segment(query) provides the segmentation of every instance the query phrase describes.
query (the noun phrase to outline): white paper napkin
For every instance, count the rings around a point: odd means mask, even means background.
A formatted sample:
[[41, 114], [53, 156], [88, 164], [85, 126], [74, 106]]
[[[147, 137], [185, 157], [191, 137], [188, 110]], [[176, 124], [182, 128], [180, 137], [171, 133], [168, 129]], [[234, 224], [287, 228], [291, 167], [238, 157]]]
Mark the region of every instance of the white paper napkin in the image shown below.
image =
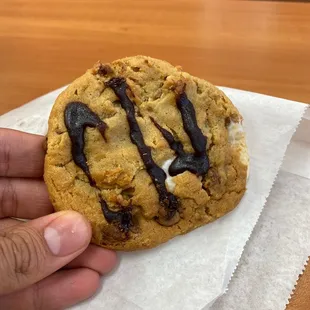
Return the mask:
[[[305, 109], [305, 105], [298, 103], [241, 91], [224, 88], [225, 92], [239, 109], [244, 118], [244, 126], [246, 130], [251, 162], [248, 189], [239, 206], [233, 212], [211, 224], [196, 230], [184, 236], [178, 237], [163, 245], [151, 250], [121, 254], [121, 264], [115, 272], [105, 278], [101, 291], [91, 300], [74, 308], [77, 309], [140, 309], [163, 310], [182, 309], [199, 310], [210, 306], [224, 291], [240, 258], [243, 248], [251, 233], [263, 208], [277, 174], [288, 144], [296, 128]], [[45, 134], [48, 115], [52, 104], [59, 90], [34, 101], [26, 106], [0, 117], [0, 126], [22, 130], [33, 133]]]
[[212, 310], [262, 310], [284, 310], [292, 291], [310, 253], [310, 107], [303, 118], [289, 146], [280, 172], [260, 218], [246, 247], [235, 274], [229, 286], [228, 292], [213, 304]]

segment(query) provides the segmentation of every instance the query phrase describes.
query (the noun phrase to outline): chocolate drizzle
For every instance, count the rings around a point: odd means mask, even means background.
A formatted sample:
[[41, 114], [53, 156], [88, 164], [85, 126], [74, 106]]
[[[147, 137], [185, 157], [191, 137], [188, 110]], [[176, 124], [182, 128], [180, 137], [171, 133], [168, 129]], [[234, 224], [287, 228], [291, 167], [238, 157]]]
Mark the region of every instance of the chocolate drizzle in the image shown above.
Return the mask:
[[89, 179], [90, 185], [95, 186], [95, 182], [90, 173], [86, 157], [84, 153], [84, 148], [85, 144], [84, 133], [86, 127], [97, 128], [100, 132], [102, 136], [105, 140], [105, 131], [107, 126], [99, 117], [99, 116], [89, 109], [88, 106], [81, 102], [72, 102], [67, 105], [65, 112], [65, 124], [68, 130], [68, 133], [72, 143], [72, 156], [75, 164], [81, 168]]
[[166, 176], [165, 172], [155, 163], [152, 157], [151, 150], [145, 143], [142, 133], [136, 119], [135, 115], [135, 111], [134, 104], [129, 98], [126, 93], [127, 85], [125, 79], [121, 78], [113, 78], [107, 82], [106, 85], [113, 89], [113, 90], [119, 99], [122, 107], [125, 111], [127, 116], [128, 123], [130, 128], [130, 136], [131, 140], [137, 147], [141, 158], [154, 184], [159, 196], [159, 201], [161, 206], [165, 208], [166, 214], [166, 219], [169, 220], [173, 218], [177, 211], [179, 206], [177, 198], [171, 193], [167, 189], [165, 184]]
[[195, 152], [194, 154], [185, 152], [183, 146], [180, 142], [175, 140], [173, 135], [167, 130], [163, 128], [152, 118], [151, 119], [155, 125], [162, 134], [170, 146], [172, 150], [174, 150], [177, 156], [171, 164], [169, 168], [169, 173], [171, 176], [175, 176], [187, 170], [199, 176], [204, 175], [209, 170], [209, 162], [206, 149], [207, 140], [198, 126], [197, 123], [195, 111], [193, 105], [186, 95], [184, 91], [182, 93], [177, 95], [176, 103], [181, 114], [185, 132], [187, 133], [191, 141], [192, 146]]
[[104, 216], [108, 223], [114, 223], [118, 224], [119, 228], [123, 232], [127, 235], [128, 234], [131, 227], [133, 225], [132, 220], [132, 213], [131, 215], [132, 208], [127, 208], [123, 210], [117, 211], [113, 211], [109, 209], [106, 202], [100, 196], [100, 202], [102, 211], [104, 215]]
[[[86, 127], [97, 128], [106, 141], [105, 132], [107, 125], [100, 119], [98, 115], [91, 110], [88, 106], [81, 102], [70, 102], [65, 109], [65, 122], [72, 145], [72, 156], [75, 163], [78, 166], [82, 169], [88, 178], [91, 186], [98, 189], [94, 179], [92, 178], [84, 151], [85, 142], [84, 135]], [[113, 211], [109, 209], [105, 201], [104, 201], [100, 195], [100, 202], [104, 216], [109, 223], [116, 222], [119, 224], [120, 230], [127, 235], [132, 224], [132, 220], [131, 209], [117, 211]]]
[[[146, 145], [140, 128], [137, 121], [134, 103], [127, 95], [126, 91], [128, 87], [125, 78], [117, 77], [106, 82], [105, 84], [113, 90], [120, 101], [121, 107], [125, 110], [130, 130], [130, 136], [131, 140], [136, 146], [147, 171], [150, 176], [159, 196], [159, 201], [162, 208], [159, 210], [157, 219], [160, 224], [170, 226], [179, 221], [179, 203], [177, 198], [166, 189], [165, 181], [167, 176], [163, 169], [158, 166], [153, 160], [150, 147]], [[170, 175], [174, 176], [188, 170], [193, 173], [200, 176], [205, 174], [209, 168], [209, 162], [206, 149], [207, 140], [198, 126], [194, 106], [187, 97], [184, 84], [176, 93], [176, 103], [182, 117], [184, 129], [190, 140], [195, 153], [189, 153], [185, 152], [182, 143], [176, 140], [170, 132], [162, 127], [152, 118], [151, 119], [154, 124], [161, 133], [177, 156], [169, 167], [169, 171]], [[100, 191], [91, 175], [90, 171], [84, 151], [85, 142], [84, 137], [86, 127], [97, 128], [105, 140], [105, 132], [107, 125], [88, 106], [81, 102], [70, 102], [65, 109], [65, 122], [72, 145], [72, 156], [75, 164], [81, 168], [87, 176], [91, 186]], [[120, 230], [128, 236], [130, 229], [133, 225], [132, 211], [132, 207], [117, 211], [110, 210], [107, 204], [99, 193], [99, 198], [103, 214], [107, 222], [117, 224]]]

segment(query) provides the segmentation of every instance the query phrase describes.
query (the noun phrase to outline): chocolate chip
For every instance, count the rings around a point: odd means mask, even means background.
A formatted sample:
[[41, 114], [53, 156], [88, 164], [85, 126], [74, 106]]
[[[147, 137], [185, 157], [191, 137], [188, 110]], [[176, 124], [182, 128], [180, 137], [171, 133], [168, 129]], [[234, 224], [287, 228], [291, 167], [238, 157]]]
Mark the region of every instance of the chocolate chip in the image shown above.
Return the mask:
[[185, 91], [185, 89], [186, 85], [184, 81], [180, 80], [178, 80], [171, 88], [175, 93], [178, 96], [184, 93]]
[[100, 196], [100, 202], [103, 214], [108, 223], [115, 223], [120, 226], [119, 227], [121, 231], [128, 235], [130, 229], [133, 223], [132, 222], [132, 217], [131, 210], [132, 212], [132, 207], [128, 207], [124, 209], [117, 211], [113, 211], [109, 209], [107, 203]]
[[131, 67], [131, 69], [135, 72], [139, 72], [140, 70], [140, 68], [138, 67]]
[[216, 169], [214, 168], [210, 168], [208, 172], [208, 175], [210, 178], [212, 185], [219, 184], [220, 184], [220, 177]]
[[102, 76], [104, 76], [108, 74], [113, 73], [113, 71], [111, 67], [107, 64], [102, 64], [100, 63], [97, 69], [97, 73]]
[[228, 127], [230, 125], [231, 121], [230, 117], [226, 117], [225, 120], [225, 126]]
[[165, 215], [165, 213], [161, 214], [160, 214], [161, 212], [158, 213], [162, 216], [159, 216], [154, 219], [160, 224], [163, 226], [168, 226], [166, 227], [172, 226], [179, 222], [180, 220], [180, 215], [177, 211], [171, 219], [167, 219]]

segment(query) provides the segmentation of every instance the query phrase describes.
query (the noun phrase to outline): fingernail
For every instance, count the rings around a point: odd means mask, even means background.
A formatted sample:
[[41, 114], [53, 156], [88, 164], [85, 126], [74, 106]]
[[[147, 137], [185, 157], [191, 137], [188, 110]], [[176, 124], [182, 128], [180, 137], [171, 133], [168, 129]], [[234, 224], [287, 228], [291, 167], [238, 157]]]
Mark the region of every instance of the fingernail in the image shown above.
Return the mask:
[[58, 217], [54, 220], [45, 228], [44, 233], [44, 237], [50, 250], [54, 255], [59, 256], [66, 256], [71, 254], [81, 249], [87, 245], [90, 241], [90, 230], [89, 225], [84, 217], [78, 213], [74, 212], [65, 212], [64, 214]]

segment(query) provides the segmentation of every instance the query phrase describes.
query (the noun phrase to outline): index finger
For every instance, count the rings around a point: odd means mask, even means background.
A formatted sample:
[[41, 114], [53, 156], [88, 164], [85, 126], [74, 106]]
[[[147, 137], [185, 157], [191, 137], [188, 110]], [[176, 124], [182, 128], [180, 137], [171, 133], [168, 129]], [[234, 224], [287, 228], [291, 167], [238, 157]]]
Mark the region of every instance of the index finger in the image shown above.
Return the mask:
[[0, 176], [5, 177], [27, 177], [38, 178], [43, 176], [44, 160], [45, 153], [44, 148], [45, 138], [44, 136], [34, 135], [10, 129], [0, 129]]

